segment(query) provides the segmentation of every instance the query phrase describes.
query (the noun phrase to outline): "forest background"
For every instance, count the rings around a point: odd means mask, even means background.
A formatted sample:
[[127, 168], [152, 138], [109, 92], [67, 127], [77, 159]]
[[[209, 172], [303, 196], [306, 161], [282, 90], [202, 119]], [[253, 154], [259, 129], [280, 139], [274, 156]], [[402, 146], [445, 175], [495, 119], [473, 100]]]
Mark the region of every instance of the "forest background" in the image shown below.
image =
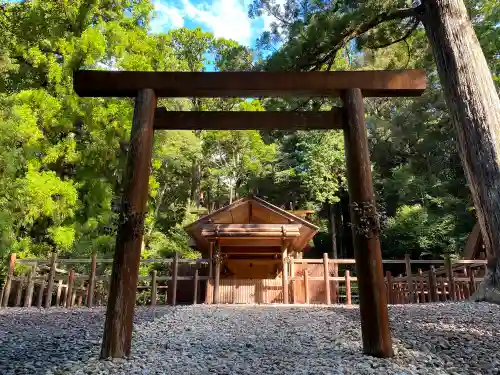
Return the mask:
[[[274, 17], [270, 30], [263, 33], [253, 49], [202, 30], [183, 28], [152, 34], [150, 26], [155, 10], [148, 0], [83, 0], [63, 1], [41, 0], [0, 3], [0, 256], [5, 259], [13, 251], [20, 257], [46, 258], [54, 250], [62, 257], [88, 258], [93, 251], [104, 257], [113, 256], [121, 186], [134, 104], [130, 99], [79, 98], [72, 89], [72, 71], [79, 69], [110, 69], [164, 71], [298, 70], [294, 64], [299, 46], [305, 55], [308, 47], [298, 42], [304, 33], [317, 33], [314, 49], [347, 24], [357, 22], [356, 1], [321, 2], [316, 0], [288, 1], [279, 4], [266, 0], [255, 0], [249, 8], [249, 18], [266, 12]], [[251, 193], [287, 209], [313, 209], [310, 219], [321, 228], [308, 255], [314, 257], [333, 250], [334, 241], [338, 257], [353, 258], [342, 132], [333, 130], [285, 132], [231, 131], [162, 131], [155, 134], [143, 258], [168, 256], [178, 251], [184, 258], [198, 256], [190, 249], [182, 227], [196, 219], [200, 212], [211, 211]], [[406, 252], [415, 258], [440, 258], [446, 255], [459, 256], [475, 221], [474, 209], [457, 150], [455, 135], [445, 103], [430, 48], [422, 26], [397, 23], [363, 34], [336, 51], [335, 58], [316, 63], [305, 70], [340, 70], [425, 68], [430, 86], [420, 98], [365, 99], [365, 105], [375, 186], [382, 227], [383, 258], [401, 258]], [[326, 110], [339, 103], [334, 99], [186, 99], [161, 99], [159, 104], [173, 110], [232, 110], [236, 111], [293, 110]], [[473, 24], [498, 88], [500, 84], [500, 7], [497, 0], [483, 0], [467, 2]], [[402, 4], [392, 0], [371, 0], [362, 4], [376, 11]]]

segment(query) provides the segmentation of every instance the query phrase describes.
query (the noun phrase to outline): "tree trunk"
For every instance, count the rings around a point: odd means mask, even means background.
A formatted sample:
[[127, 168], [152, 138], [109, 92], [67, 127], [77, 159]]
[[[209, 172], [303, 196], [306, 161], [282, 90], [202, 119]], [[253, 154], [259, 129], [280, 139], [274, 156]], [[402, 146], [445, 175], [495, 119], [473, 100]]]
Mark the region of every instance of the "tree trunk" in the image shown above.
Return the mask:
[[335, 226], [337, 233], [337, 244], [336, 242], [339, 259], [340, 258], [346, 258], [344, 252], [343, 238], [342, 231], [343, 226], [342, 219], [342, 214], [340, 202], [338, 202], [334, 205], [335, 217]]
[[500, 277], [500, 266], [498, 262], [500, 258], [500, 101], [487, 63], [468, 16], [463, 0], [422, 0], [420, 15], [430, 42], [448, 107], [457, 136], [460, 155], [477, 212], [478, 219], [490, 262], [488, 276], [474, 299], [500, 303], [500, 289], [498, 289]]
[[342, 238], [343, 236], [344, 256], [346, 258], [354, 258], [354, 251], [352, 237], [351, 220], [350, 215], [349, 200], [349, 196], [348, 192], [342, 189], [341, 195], [340, 199], [341, 199], [340, 205], [341, 205], [342, 216], [343, 226], [343, 231]]
[[335, 208], [333, 203], [327, 203], [328, 208], [328, 212], [329, 228], [332, 244], [332, 258], [334, 259], [338, 259], [337, 242], [335, 216]]

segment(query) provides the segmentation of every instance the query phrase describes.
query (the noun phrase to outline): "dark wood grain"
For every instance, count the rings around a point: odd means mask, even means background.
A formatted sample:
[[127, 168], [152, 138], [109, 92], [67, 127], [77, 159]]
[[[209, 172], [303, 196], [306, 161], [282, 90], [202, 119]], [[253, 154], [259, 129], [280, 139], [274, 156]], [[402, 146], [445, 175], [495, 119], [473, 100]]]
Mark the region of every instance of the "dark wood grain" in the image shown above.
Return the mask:
[[335, 107], [330, 111], [308, 112], [275, 112], [271, 111], [261, 112], [238, 112], [234, 111], [230, 112], [204, 111], [200, 112], [190, 111], [168, 111], [164, 108], [160, 108], [156, 109], [154, 129], [185, 130], [291, 130], [334, 129], [343, 129], [343, 124], [342, 109]]
[[127, 163], [123, 179], [123, 191], [120, 217], [112, 270], [103, 340], [101, 350], [101, 358], [129, 356], [131, 351], [132, 332], [140, 257], [148, 192], [148, 188], [153, 139], [153, 122], [156, 105], [156, 95], [152, 89], [144, 89], [139, 91], [136, 98]]
[[342, 94], [345, 108], [345, 126], [344, 131], [345, 147], [348, 175], [348, 185], [351, 207], [351, 215], [353, 227], [353, 240], [355, 252], [356, 268], [358, 280], [363, 348], [365, 354], [386, 358], [393, 356], [393, 352], [389, 326], [386, 294], [379, 237], [379, 229], [372, 182], [371, 166], [369, 154], [362, 93], [360, 89], [349, 89]]
[[83, 97], [99, 96], [104, 97], [135, 97], [138, 91], [147, 87], [153, 89], [159, 97], [250, 97], [273, 96], [340, 96], [342, 90], [359, 86], [364, 96], [382, 97], [395, 96], [420, 96], [426, 87], [426, 73], [422, 70], [359, 71], [297, 72], [140, 72], [118, 71], [90, 71], [82, 70], [74, 73], [74, 87], [77, 94]]

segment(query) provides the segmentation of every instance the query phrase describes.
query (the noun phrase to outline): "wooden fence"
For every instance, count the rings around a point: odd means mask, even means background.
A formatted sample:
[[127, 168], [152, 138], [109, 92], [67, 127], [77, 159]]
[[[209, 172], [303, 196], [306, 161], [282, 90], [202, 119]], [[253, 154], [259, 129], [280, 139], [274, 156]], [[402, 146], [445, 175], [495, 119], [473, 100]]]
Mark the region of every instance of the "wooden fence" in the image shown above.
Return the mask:
[[[166, 275], [160, 275], [153, 270], [149, 276], [139, 276], [138, 293], [146, 296], [146, 304], [209, 303], [281, 303], [344, 303], [349, 305], [357, 302], [357, 279], [354, 268], [355, 259], [330, 259], [326, 255], [321, 259], [291, 259], [284, 279], [226, 279], [213, 277], [212, 259], [180, 259], [176, 256], [172, 259], [142, 259], [141, 264], [156, 264], [165, 268], [160, 271]], [[11, 254], [8, 271], [0, 296], [0, 306], [48, 308], [52, 306], [67, 307], [105, 305], [107, 298], [107, 290], [109, 286], [109, 275], [97, 275], [97, 265], [111, 265], [113, 259], [97, 259], [95, 254], [89, 259], [60, 259], [54, 254], [48, 259], [16, 259], [16, 254]], [[385, 267], [398, 265], [407, 271], [394, 277], [389, 270], [385, 272], [387, 299], [390, 304], [419, 303], [469, 299], [483, 279], [486, 266], [486, 260], [414, 260], [407, 256], [401, 260], [382, 260]], [[87, 265], [88, 274], [75, 273], [75, 265]], [[415, 264], [429, 268], [424, 272], [420, 268], [412, 274]], [[283, 292], [284, 288], [288, 292], [286, 300]], [[442, 266], [436, 269], [435, 265]]]

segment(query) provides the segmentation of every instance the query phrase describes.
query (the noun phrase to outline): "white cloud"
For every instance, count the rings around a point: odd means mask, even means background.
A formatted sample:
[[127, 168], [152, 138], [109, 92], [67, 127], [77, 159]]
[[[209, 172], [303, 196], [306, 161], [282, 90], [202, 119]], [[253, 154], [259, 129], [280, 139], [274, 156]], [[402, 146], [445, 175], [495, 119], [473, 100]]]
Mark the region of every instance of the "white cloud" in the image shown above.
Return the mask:
[[154, 9], [155, 13], [150, 25], [152, 32], [156, 33], [165, 31], [169, 29], [174, 29], [179, 28], [184, 26], [184, 16], [181, 9], [167, 5], [158, 0], [153, 1]]
[[251, 0], [184, 0], [174, 3], [170, 0], [154, 0], [155, 16], [151, 23], [151, 32], [156, 33], [166, 31], [184, 26], [186, 21], [190, 21], [201, 24], [202, 28], [213, 33], [215, 37], [220, 38], [232, 39], [247, 46], [253, 42], [252, 37], [255, 31], [253, 27], [255, 21], [248, 18], [248, 7]]
[[252, 31], [252, 24], [248, 16], [247, 10], [248, 4], [242, 1], [236, 0], [213, 0], [210, 5], [206, 3], [198, 5], [195, 5], [188, 0], [182, 0], [186, 16], [205, 25], [216, 37], [236, 40], [240, 43], [248, 45], [251, 41]]

